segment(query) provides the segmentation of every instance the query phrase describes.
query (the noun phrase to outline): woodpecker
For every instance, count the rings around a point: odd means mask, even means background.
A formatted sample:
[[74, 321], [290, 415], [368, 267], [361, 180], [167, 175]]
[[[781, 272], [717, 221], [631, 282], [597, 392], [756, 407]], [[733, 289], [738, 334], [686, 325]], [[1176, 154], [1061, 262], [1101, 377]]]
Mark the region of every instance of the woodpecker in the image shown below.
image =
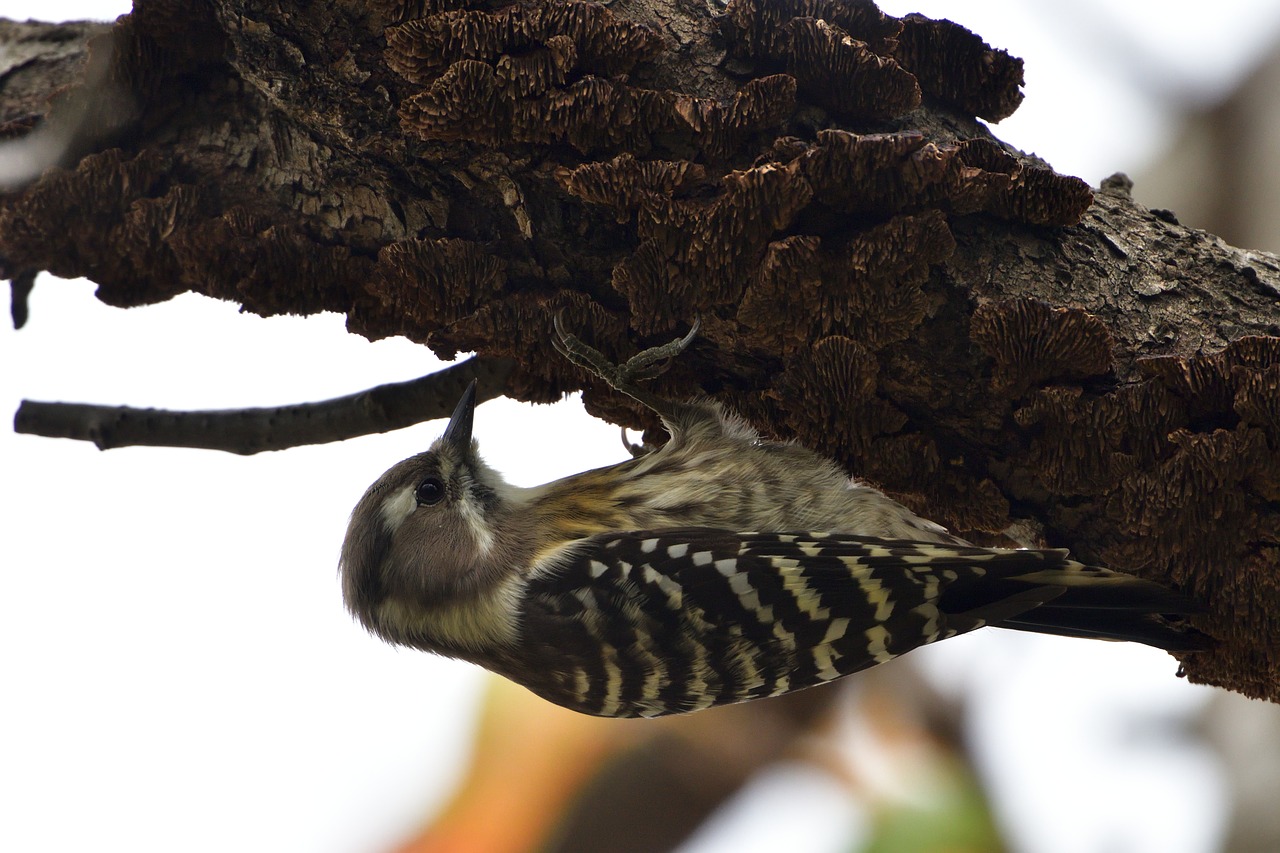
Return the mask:
[[1152, 581], [1071, 560], [1064, 550], [976, 548], [861, 481], [851, 480], [834, 462], [795, 444], [770, 441], [713, 401], [673, 402], [657, 398], [634, 383], [689, 345], [695, 334], [644, 352], [619, 367], [557, 325], [557, 347], [570, 359], [658, 412], [670, 437], [666, 445], [630, 460], [529, 488], [513, 486], [482, 461], [472, 434], [476, 385], [468, 387], [442, 435], [427, 451], [396, 464], [369, 488], [351, 514], [340, 563], [345, 603], [365, 628], [386, 641], [474, 662], [565, 708], [606, 717], [654, 717], [783, 694], [836, 679], [894, 658], [920, 646], [989, 625], [1070, 636], [1135, 641], [1171, 651], [1202, 650], [1210, 640], [1183, 620], [1202, 609], [1193, 601]]

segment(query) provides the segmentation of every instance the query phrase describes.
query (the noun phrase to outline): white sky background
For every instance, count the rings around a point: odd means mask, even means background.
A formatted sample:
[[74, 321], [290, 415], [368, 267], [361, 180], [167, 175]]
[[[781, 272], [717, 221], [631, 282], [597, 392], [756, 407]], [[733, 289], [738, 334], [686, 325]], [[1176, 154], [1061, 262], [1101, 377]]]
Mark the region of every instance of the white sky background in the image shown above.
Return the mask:
[[[479, 678], [470, 667], [383, 646], [356, 627], [342, 609], [335, 564], [348, 512], [365, 487], [390, 463], [423, 449], [443, 426], [438, 422], [382, 436], [243, 459], [215, 452], [136, 448], [103, 452], [79, 443], [0, 433], [0, 697], [0, 850], [261, 851], [336, 853], [383, 850], [422, 821], [425, 807], [445, 797], [463, 762]], [[972, 699], [989, 783], [1003, 801], [1016, 848], [1034, 853], [1207, 852], [1224, 814], [1216, 772], [1208, 757], [1157, 733], [1208, 694], [1173, 678], [1174, 660], [1150, 649], [983, 631], [913, 655], [951, 683], [985, 685]], [[400, 340], [371, 343], [345, 333], [340, 317], [258, 319], [199, 296], [126, 312], [96, 303], [89, 283], [40, 279], [25, 330], [0, 330], [0, 411], [13, 412], [21, 397], [181, 408], [239, 407], [321, 399], [429, 372], [437, 364], [426, 350]], [[885, 11], [949, 17], [1027, 60], [1027, 100], [997, 131], [1001, 137], [1094, 184], [1115, 170], [1135, 172], [1157, 151], [1179, 99], [1208, 98], [1233, 82], [1276, 35], [1280, 6], [1272, 0], [1219, 0], [1209, 13], [1201, 2], [995, 2], [885, 1]], [[623, 459], [616, 429], [583, 416], [578, 402], [536, 408], [502, 400], [480, 407], [475, 430], [489, 461], [520, 485]], [[859, 819], [786, 770], [752, 789], [747, 813], [804, 814], [808, 827], [826, 832], [805, 850], [839, 849], [855, 838]], [[0, 0], [0, 16], [53, 20], [115, 17], [128, 3]], [[745, 832], [726, 821], [722, 834], [703, 832], [690, 851], [769, 849], [770, 832]], [[828, 826], [786, 794], [800, 787], [805, 804], [823, 803]]]

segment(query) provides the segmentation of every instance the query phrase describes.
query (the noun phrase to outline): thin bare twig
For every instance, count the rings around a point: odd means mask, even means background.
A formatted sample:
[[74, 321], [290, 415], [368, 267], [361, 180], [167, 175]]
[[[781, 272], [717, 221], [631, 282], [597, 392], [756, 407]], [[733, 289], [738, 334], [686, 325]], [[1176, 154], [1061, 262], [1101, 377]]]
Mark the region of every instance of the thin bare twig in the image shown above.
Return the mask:
[[386, 432], [448, 415], [472, 378], [477, 381], [477, 401], [482, 402], [502, 395], [513, 364], [509, 359], [474, 358], [418, 379], [378, 386], [350, 395], [317, 402], [276, 407], [194, 411], [177, 411], [56, 402], [22, 401], [15, 417], [15, 432], [91, 441], [101, 450], [138, 445], [204, 448], [246, 455], [304, 445], [326, 443], [373, 433]]
[[[22, 329], [29, 317], [29, 297], [32, 292], [36, 274], [36, 270], [25, 270], [10, 276], [11, 294], [11, 302], [10, 311], [14, 330]], [[5, 272], [0, 268], [0, 275]]]

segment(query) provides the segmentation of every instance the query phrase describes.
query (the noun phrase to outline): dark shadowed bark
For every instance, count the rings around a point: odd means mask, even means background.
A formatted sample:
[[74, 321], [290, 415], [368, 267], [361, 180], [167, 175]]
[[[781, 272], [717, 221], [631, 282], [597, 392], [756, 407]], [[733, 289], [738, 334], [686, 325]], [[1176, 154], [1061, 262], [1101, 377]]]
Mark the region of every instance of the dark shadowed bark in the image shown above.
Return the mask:
[[300, 3], [242, 0], [138, 0], [135, 13], [112, 25], [0, 25], [0, 40], [26, 45], [31, 58], [0, 73], [0, 140], [40, 152], [0, 195], [0, 273], [21, 285], [37, 270], [93, 279], [103, 302], [135, 307], [191, 291], [237, 301], [258, 314], [342, 311], [352, 331], [374, 338], [402, 333], [446, 358], [467, 350], [515, 365], [491, 390], [542, 402], [581, 387], [593, 412], [631, 426], [655, 427], [654, 419], [559, 358], [549, 341], [553, 316], [615, 358], [683, 333], [699, 317], [703, 334], [654, 386], [667, 395], [711, 394], [769, 435], [799, 439], [965, 536], [988, 542], [1047, 544], [1170, 583], [1209, 603], [1200, 626], [1223, 642], [1183, 661], [1188, 677], [1275, 701], [1280, 695], [1280, 394], [1280, 261], [1236, 248], [1133, 204], [1122, 176], [1095, 191], [995, 141], [975, 116], [998, 121], [1018, 106], [1022, 63], [952, 23], [887, 17], [865, 0], [735, 0], [719, 15], [700, 2], [620, 0], [609, 5], [553, 0], [518, 6], [460, 0]]

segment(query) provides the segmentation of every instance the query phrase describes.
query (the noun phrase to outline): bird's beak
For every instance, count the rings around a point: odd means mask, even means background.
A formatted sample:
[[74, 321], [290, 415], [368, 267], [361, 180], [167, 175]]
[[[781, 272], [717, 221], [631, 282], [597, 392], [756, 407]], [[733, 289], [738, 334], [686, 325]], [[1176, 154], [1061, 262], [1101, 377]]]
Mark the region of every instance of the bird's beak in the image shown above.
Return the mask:
[[457, 405], [442, 438], [460, 451], [465, 452], [470, 449], [473, 425], [473, 418], [476, 401], [476, 381], [472, 380]]

